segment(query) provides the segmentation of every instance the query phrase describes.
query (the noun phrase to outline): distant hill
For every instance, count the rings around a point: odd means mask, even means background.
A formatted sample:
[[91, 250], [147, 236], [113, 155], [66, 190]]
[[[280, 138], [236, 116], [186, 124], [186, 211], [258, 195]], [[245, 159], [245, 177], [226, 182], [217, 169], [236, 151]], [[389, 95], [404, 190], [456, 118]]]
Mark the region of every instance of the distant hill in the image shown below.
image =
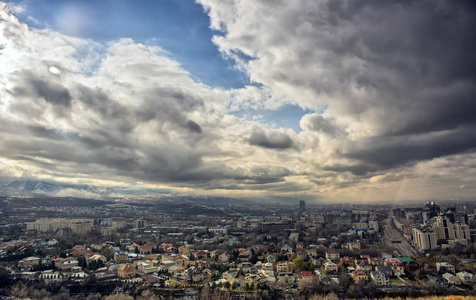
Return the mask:
[[122, 200], [126, 202], [147, 203], [154, 201], [162, 203], [187, 204], [193, 204], [213, 206], [247, 205], [254, 203], [251, 201], [243, 200], [226, 197], [204, 196], [180, 195], [174, 195], [165, 190], [135, 188], [118, 186], [114, 187], [99, 187], [95, 186], [67, 184], [50, 181], [24, 180], [4, 180], [0, 185], [0, 196], [16, 196], [28, 198], [41, 197], [68, 197], [92, 199], [103, 200]]

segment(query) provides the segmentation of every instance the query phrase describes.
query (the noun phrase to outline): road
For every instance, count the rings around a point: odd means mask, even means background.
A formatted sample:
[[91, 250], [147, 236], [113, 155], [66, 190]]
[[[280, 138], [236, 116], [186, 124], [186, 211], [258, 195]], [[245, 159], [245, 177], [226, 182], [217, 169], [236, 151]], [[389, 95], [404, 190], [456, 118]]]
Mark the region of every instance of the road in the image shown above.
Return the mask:
[[[392, 222], [394, 221], [391, 219], [387, 219], [384, 228], [384, 242], [386, 246], [394, 248], [403, 256], [418, 257], [418, 253], [403, 236], [399, 231], [394, 228]], [[399, 241], [399, 243], [392, 243], [392, 241]]]

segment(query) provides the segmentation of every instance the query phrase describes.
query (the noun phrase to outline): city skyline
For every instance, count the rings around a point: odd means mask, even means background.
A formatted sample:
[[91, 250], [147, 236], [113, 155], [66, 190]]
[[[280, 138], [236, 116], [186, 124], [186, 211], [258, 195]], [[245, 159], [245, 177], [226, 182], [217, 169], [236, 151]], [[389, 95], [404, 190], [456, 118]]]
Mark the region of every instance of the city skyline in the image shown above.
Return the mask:
[[153, 190], [159, 194], [236, 197], [264, 201], [282, 198], [304, 200], [309, 204], [320, 202], [354, 202], [361, 203], [439, 200], [472, 200], [476, 191], [476, 100], [476, 57], [474, 53], [476, 16], [474, 4], [468, 2], [436, 1], [397, 2], [347, 1], [238, 1], [198, 0], [194, 1], [147, 1], [136, 4], [126, 2], [22, 1], [0, 2], [0, 172], [4, 184], [16, 180], [33, 180], [100, 187]]

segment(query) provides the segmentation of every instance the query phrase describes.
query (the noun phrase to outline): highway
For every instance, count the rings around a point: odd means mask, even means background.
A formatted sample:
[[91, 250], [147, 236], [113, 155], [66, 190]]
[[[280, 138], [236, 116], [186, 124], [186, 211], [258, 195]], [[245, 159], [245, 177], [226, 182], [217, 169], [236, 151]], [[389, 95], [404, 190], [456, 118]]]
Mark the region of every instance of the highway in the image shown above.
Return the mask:
[[[384, 241], [385, 245], [389, 247], [394, 248], [403, 256], [418, 257], [419, 255], [418, 253], [403, 236], [399, 231], [394, 228], [392, 222], [394, 221], [391, 219], [387, 219], [384, 228]], [[397, 241], [397, 243], [394, 242]]]

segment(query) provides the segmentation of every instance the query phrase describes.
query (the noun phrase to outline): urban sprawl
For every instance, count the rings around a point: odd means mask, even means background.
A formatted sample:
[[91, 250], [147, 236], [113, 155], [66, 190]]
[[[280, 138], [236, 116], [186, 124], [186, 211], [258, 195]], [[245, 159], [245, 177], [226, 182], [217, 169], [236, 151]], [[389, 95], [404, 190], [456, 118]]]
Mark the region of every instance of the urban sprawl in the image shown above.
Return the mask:
[[450, 202], [444, 203], [429, 202], [407, 207], [403, 204], [381, 205], [311, 205], [302, 201], [291, 204], [255, 204], [251, 203], [205, 204], [194, 203], [178, 204], [155, 201], [105, 201], [69, 198], [48, 198], [42, 199], [1, 197], [0, 295], [7, 297], [46, 299], [99, 299], [113, 295], [128, 295], [134, 297], [201, 299], [307, 299], [315, 295], [334, 294], [340, 298], [433, 296], [438, 295], [476, 295], [476, 235], [475, 204]]

